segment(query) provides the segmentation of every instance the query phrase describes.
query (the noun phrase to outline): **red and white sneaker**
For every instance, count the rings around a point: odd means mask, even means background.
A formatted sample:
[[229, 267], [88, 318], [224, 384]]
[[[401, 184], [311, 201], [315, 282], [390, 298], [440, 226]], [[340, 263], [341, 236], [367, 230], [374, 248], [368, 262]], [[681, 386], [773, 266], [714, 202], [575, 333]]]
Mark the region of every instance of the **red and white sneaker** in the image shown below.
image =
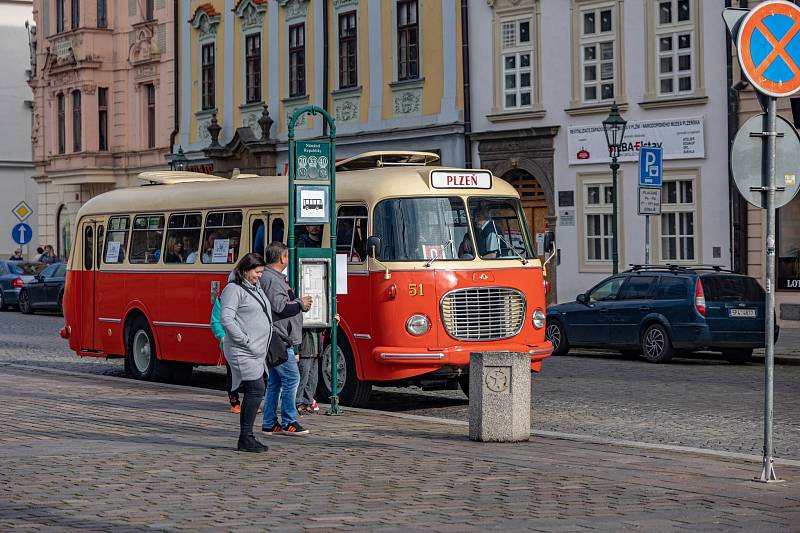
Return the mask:
[[316, 401], [317, 400], [313, 400], [312, 407], [313, 412], [319, 412], [320, 409]]

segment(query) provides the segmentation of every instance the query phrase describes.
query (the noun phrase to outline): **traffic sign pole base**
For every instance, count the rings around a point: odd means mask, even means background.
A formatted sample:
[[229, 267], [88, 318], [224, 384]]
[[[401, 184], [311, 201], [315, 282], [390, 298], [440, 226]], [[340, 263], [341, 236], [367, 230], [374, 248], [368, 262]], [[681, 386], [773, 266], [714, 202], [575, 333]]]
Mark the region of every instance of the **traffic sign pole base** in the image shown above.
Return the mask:
[[335, 395], [330, 397], [330, 407], [326, 410], [325, 415], [328, 416], [339, 416], [343, 414], [339, 404], [339, 397]]
[[780, 483], [785, 482], [785, 480], [779, 479], [776, 474], [774, 468], [774, 459], [771, 457], [765, 457], [764, 459], [762, 471], [760, 477], [752, 479], [753, 481], [763, 483]]

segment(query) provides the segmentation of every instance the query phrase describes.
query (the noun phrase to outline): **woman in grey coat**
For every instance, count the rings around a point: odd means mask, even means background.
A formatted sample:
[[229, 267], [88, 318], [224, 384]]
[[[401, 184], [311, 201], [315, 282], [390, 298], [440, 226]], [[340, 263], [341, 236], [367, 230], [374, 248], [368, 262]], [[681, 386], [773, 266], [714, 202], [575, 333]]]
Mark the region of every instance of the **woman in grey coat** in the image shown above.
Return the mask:
[[220, 322], [225, 332], [223, 350], [230, 367], [232, 376], [231, 391], [239, 390], [244, 393], [240, 413], [240, 433], [237, 450], [251, 452], [265, 452], [268, 448], [254, 438], [253, 425], [261, 399], [265, 393], [264, 375], [267, 369], [266, 356], [272, 332], [272, 316], [270, 304], [259, 284], [259, 280], [264, 271], [265, 263], [260, 255], [249, 253], [240, 259], [232, 273], [233, 279], [225, 288], [220, 297]]

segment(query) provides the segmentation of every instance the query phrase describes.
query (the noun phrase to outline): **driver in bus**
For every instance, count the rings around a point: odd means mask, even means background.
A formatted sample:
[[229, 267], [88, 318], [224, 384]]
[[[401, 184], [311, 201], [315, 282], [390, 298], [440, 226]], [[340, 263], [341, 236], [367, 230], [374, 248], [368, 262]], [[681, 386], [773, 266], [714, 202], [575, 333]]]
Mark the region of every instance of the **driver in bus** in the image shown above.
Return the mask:
[[489, 214], [488, 208], [485, 204], [481, 204], [477, 211], [473, 215], [476, 227], [476, 243], [479, 256], [484, 259], [490, 259], [499, 257], [500, 246], [500, 242], [496, 227]]

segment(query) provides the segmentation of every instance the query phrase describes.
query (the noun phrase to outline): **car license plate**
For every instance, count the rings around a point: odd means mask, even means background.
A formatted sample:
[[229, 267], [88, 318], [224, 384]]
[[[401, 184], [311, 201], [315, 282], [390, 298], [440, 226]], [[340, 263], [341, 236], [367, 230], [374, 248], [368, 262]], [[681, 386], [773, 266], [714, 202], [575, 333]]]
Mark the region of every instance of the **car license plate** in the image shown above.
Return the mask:
[[757, 314], [757, 310], [753, 308], [733, 308], [728, 310], [729, 317], [744, 318], [756, 318]]

